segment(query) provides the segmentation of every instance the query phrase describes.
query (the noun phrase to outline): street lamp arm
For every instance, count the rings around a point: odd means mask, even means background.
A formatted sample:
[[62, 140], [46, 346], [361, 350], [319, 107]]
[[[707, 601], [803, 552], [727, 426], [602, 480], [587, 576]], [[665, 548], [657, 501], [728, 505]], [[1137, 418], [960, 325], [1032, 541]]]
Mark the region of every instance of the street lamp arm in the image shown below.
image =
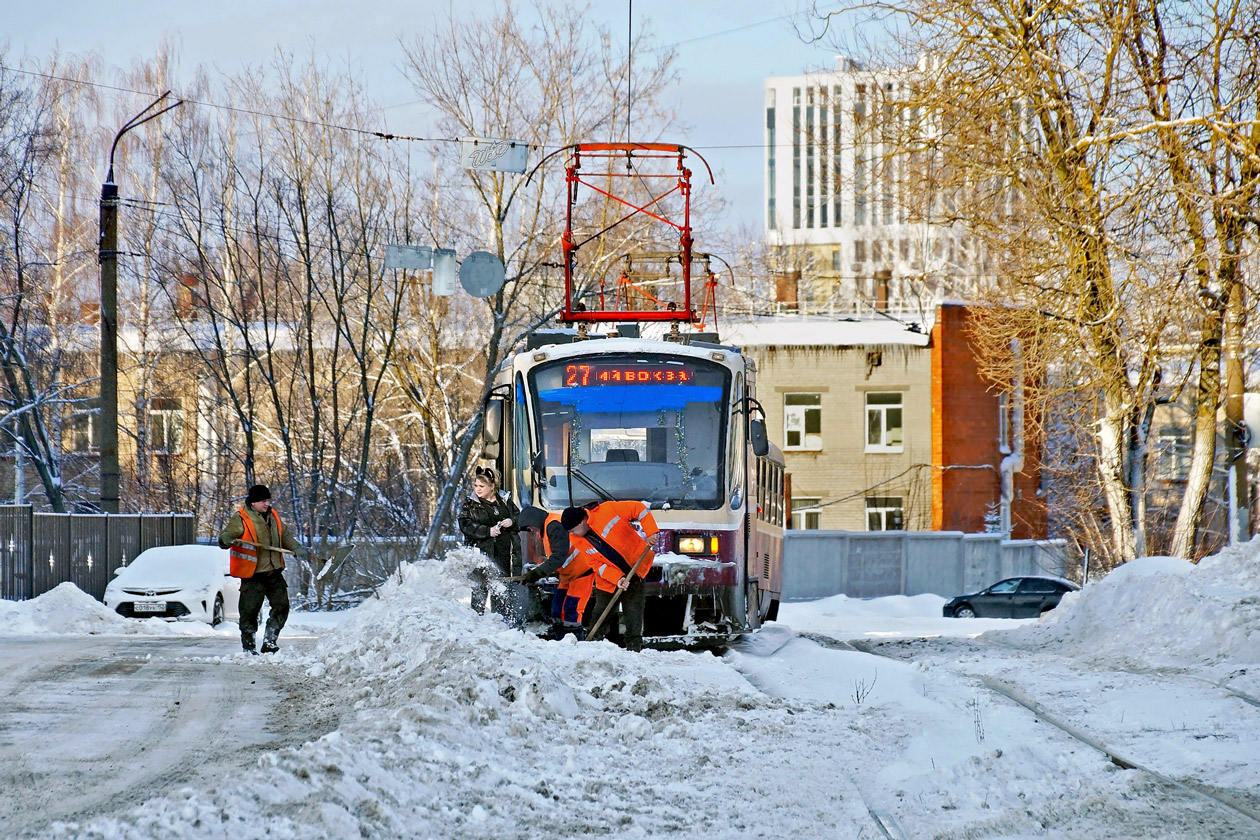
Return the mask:
[[183, 104], [183, 100], [179, 100], [154, 113], [149, 113], [172, 93], [169, 89], [148, 106], [129, 120], [117, 133], [112, 144], [109, 159], [109, 170], [106, 181], [113, 182], [113, 170], [114, 158], [118, 144], [124, 134], [130, 130], [151, 120]]

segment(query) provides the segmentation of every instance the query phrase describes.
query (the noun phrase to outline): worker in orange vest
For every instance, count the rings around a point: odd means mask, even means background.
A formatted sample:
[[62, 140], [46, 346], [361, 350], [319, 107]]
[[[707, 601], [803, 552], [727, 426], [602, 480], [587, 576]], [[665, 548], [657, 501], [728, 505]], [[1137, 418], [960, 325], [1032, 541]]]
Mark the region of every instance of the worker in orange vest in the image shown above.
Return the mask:
[[[623, 646], [629, 650], [640, 650], [642, 646], [645, 594], [643, 582], [655, 558], [649, 542], [659, 531], [647, 503], [636, 501], [608, 501], [587, 510], [577, 509], [572, 526], [567, 528], [572, 539], [582, 539], [594, 549], [591, 566], [595, 574], [592, 614], [597, 621], [614, 602], [615, 594], [621, 589], [619, 606], [624, 627]], [[592, 641], [603, 638], [619, 619], [614, 609], [591, 636]]]
[[533, 527], [541, 532], [546, 559], [523, 575], [523, 582], [531, 584], [554, 573], [558, 579], [558, 586], [552, 600], [550, 612], [553, 628], [548, 638], [559, 639], [571, 633], [580, 641], [585, 637], [583, 617], [593, 589], [594, 575], [590, 565], [595, 551], [589, 543], [570, 539], [569, 526], [582, 520], [582, 511], [578, 508], [567, 508], [563, 512], [544, 515], [540, 509], [528, 507], [522, 510], [517, 520], [521, 528]]
[[308, 557], [308, 552], [282, 524], [279, 515], [271, 506], [271, 493], [265, 485], [257, 484], [249, 488], [243, 506], [230, 517], [219, 536], [219, 545], [230, 551], [229, 574], [241, 579], [239, 603], [241, 639], [243, 650], [255, 655], [255, 636], [264, 599], [268, 602], [270, 609], [261, 653], [272, 653], [278, 650], [278, 636], [287, 619], [290, 607], [286, 583], [283, 576], [284, 562], [283, 554], [275, 549], [283, 549], [300, 557]]

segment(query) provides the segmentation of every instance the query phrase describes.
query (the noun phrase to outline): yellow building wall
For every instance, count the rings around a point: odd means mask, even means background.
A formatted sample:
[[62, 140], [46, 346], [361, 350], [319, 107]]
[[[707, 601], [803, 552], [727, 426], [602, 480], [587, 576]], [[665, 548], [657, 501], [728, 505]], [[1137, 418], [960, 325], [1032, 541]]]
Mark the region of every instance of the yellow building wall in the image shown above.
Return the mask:
[[[820, 528], [867, 531], [866, 504], [867, 497], [902, 497], [905, 515], [904, 528], [914, 531], [931, 528], [931, 348], [894, 345], [878, 347], [745, 347], [744, 351], [758, 363], [758, 398], [767, 412], [767, 427], [772, 441], [784, 451], [787, 471], [791, 474], [793, 498], [819, 498], [822, 502]], [[903, 447], [901, 452], [866, 452], [866, 393], [871, 392], [901, 392], [903, 411]], [[785, 395], [789, 393], [820, 393], [822, 448], [816, 452], [785, 448]], [[878, 365], [870, 365], [869, 353], [878, 353]]]

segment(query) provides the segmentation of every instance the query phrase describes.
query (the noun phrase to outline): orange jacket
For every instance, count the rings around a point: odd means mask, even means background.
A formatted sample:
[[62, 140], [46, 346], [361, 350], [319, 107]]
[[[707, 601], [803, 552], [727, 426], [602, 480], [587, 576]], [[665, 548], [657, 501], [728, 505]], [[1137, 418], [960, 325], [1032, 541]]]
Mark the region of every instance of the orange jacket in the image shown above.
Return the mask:
[[610, 501], [599, 505], [589, 511], [587, 520], [590, 530], [585, 541], [594, 549], [592, 568], [597, 576], [595, 587], [606, 592], [614, 592], [617, 584], [638, 562], [635, 572], [640, 578], [645, 578], [654, 560], [654, 555], [649, 542], [659, 531], [647, 504], [637, 501]]
[[[229, 551], [229, 572], [231, 576], [243, 579], [252, 577], [256, 569], [258, 558], [258, 551], [256, 547], [232, 542]], [[253, 543], [259, 543], [257, 532], [250, 516], [241, 508], [238, 512], [243, 524], [243, 540]], [[274, 519], [278, 542], [283, 540], [283, 527], [277, 512], [272, 508], [268, 511]], [[280, 568], [283, 568], [283, 557], [279, 556]]]

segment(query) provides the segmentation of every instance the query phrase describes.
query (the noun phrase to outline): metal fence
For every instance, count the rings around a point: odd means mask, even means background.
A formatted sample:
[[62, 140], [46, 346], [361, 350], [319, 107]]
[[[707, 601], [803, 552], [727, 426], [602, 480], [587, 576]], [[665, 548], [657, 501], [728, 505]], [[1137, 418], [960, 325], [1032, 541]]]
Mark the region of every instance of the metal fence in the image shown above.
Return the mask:
[[192, 514], [157, 514], [121, 515], [35, 513], [30, 505], [0, 505], [0, 600], [27, 600], [38, 596], [66, 581], [100, 600], [113, 572], [145, 549], [157, 546], [195, 543], [196, 523]]
[[1065, 577], [1072, 564], [1063, 541], [1004, 540], [998, 535], [951, 532], [863, 532], [800, 530], [785, 533], [783, 568], [783, 600], [809, 600], [840, 594], [861, 598], [932, 593], [946, 597], [973, 592], [1006, 577], [1031, 574]]

